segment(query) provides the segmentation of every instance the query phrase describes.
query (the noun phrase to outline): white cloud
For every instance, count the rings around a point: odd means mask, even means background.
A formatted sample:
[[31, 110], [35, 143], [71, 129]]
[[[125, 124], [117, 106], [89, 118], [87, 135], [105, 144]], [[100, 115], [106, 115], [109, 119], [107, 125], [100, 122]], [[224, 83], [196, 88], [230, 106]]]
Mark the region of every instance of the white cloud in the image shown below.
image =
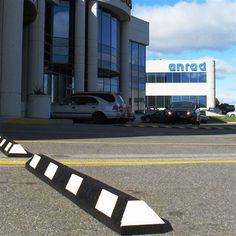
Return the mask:
[[232, 104], [236, 105], [236, 95], [231, 93], [232, 94], [222, 94], [218, 96], [220, 97], [217, 97], [220, 102], [221, 103], [225, 103]]
[[217, 79], [222, 78], [224, 78], [226, 75], [231, 74], [235, 74], [236, 72], [235, 66], [234, 68], [231, 64], [230, 64], [222, 60], [218, 59], [214, 60], [216, 61], [216, 77]]
[[190, 2], [180, 2], [173, 6], [163, 6], [153, 5], [155, 6], [134, 5], [133, 14], [138, 17], [150, 22], [150, 45], [148, 49], [150, 53], [177, 53], [186, 51], [208, 49], [217, 50], [221, 51], [229, 48], [236, 43], [236, 1], [224, 0], [208, 0], [204, 3], [198, 5], [196, 1]]
[[228, 62], [225, 61], [221, 59], [209, 57], [205, 57], [200, 59], [206, 59], [215, 60], [216, 79], [223, 79], [228, 75], [233, 75], [234, 73], [235, 77], [236, 80], [236, 68]]

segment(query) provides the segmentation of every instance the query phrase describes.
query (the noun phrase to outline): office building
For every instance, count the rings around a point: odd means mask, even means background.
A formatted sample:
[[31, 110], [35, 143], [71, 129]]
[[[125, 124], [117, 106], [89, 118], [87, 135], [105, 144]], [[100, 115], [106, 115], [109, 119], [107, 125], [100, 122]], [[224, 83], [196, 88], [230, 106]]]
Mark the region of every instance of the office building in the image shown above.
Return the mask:
[[149, 23], [131, 16], [132, 0], [0, 0], [0, 117], [50, 117], [50, 103], [60, 103], [64, 97], [72, 93], [84, 91], [103, 91], [120, 93], [127, 104], [132, 105], [133, 110], [145, 107], [145, 65], [146, 47], [149, 43]]
[[178, 101], [190, 101], [198, 104], [202, 108], [207, 108], [215, 106], [215, 60], [203, 59], [201, 60], [163, 60], [147, 61], [147, 65], [146, 68], [147, 72], [146, 77], [146, 103], [148, 108], [164, 108], [170, 105], [170, 103]]

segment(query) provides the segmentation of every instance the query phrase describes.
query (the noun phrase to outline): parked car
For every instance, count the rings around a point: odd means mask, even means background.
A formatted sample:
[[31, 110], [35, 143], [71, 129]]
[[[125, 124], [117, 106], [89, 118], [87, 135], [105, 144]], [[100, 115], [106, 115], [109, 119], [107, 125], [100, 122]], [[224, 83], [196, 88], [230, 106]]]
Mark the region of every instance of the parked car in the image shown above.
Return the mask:
[[236, 106], [232, 105], [226, 103], [224, 103], [222, 104], [219, 105], [220, 110], [221, 108], [222, 114], [228, 114], [226, 113], [231, 112], [235, 111], [235, 107]]
[[206, 123], [211, 119], [206, 115], [206, 111], [205, 110], [201, 110], [200, 113], [200, 123]]
[[[198, 119], [197, 112], [197, 106], [195, 103], [182, 101], [183, 102], [173, 102], [170, 106], [170, 107], [166, 109], [166, 123], [174, 123], [182, 121], [183, 122], [189, 122], [193, 124], [199, 123], [200, 121], [200, 119]], [[199, 114], [200, 116], [200, 113]]]
[[221, 114], [222, 112], [219, 107], [211, 107], [207, 110], [214, 113]]
[[229, 112], [225, 115], [231, 117], [236, 117], [236, 111], [231, 111], [233, 112]]
[[156, 110], [154, 111], [150, 111], [146, 113], [142, 116], [141, 117], [142, 122], [146, 122], [149, 123], [147, 122], [158, 123], [164, 123], [165, 121], [165, 110]]
[[131, 119], [130, 115], [128, 114], [126, 106], [121, 96], [117, 94], [113, 93], [106, 93], [93, 92], [89, 93], [83, 93], [73, 94], [65, 98], [62, 103], [52, 105], [51, 118], [69, 118], [75, 120], [73, 121], [80, 120], [92, 120], [96, 123], [103, 123], [108, 120], [112, 120], [125, 122]]

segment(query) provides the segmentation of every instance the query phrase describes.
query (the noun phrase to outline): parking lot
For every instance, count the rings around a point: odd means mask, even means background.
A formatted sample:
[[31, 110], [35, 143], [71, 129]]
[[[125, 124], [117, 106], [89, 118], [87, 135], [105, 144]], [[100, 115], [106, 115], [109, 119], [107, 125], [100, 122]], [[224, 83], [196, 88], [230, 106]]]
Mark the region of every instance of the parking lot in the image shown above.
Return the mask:
[[[19, 125], [0, 124], [1, 133], [15, 140], [32, 153], [41, 153], [49, 156], [77, 170], [146, 202], [162, 218], [169, 221], [173, 230], [164, 234], [169, 235], [236, 235], [236, 188], [235, 184], [236, 172], [236, 131], [234, 125], [208, 125], [209, 129], [190, 129], [187, 125], [161, 127], [148, 127], [136, 125], [128, 126], [110, 125], [98, 125], [86, 124]], [[114, 235], [118, 235], [108, 228], [26, 170], [23, 165], [26, 159], [8, 158], [0, 153], [0, 222], [1, 235]]]

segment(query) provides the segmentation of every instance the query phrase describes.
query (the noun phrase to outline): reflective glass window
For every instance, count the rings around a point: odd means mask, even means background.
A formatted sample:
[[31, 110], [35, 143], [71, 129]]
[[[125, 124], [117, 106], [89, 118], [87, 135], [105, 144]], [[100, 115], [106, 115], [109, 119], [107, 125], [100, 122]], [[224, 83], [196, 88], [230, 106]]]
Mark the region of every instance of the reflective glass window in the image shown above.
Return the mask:
[[163, 96], [157, 96], [157, 102], [156, 107], [163, 108], [165, 107], [165, 97]]
[[198, 97], [196, 96], [190, 96], [190, 97], [189, 101], [197, 104], [198, 102]]
[[147, 98], [148, 103], [148, 107], [155, 107], [156, 106], [155, 101], [155, 96], [148, 96], [148, 100]]
[[172, 83], [172, 73], [165, 73], [165, 82], [168, 83]]
[[189, 101], [189, 96], [181, 96], [181, 101]]
[[190, 73], [186, 72], [184, 73], [182, 73], [182, 83], [189, 83], [190, 81]]
[[165, 81], [165, 74], [163, 73], [156, 73], [156, 82], [159, 83], [164, 83]]
[[[116, 85], [116, 89], [114, 86], [111, 86], [111, 79], [116, 78], [115, 80], [116, 82], [120, 74], [120, 25], [119, 21], [117, 17], [107, 10], [103, 8], [99, 8], [98, 11], [98, 78], [105, 78], [96, 82], [100, 90], [102, 86], [105, 92], [108, 90], [108, 80], [110, 84], [110, 90], [115, 90], [120, 86]], [[104, 83], [103, 87], [100, 83]], [[107, 81], [104, 81], [106, 77]]]
[[53, 43], [52, 52], [52, 61], [55, 63], [65, 64], [69, 63], [69, 39], [70, 19], [70, 2], [65, 0], [61, 0], [60, 5], [55, 5], [53, 11], [53, 33], [52, 45]]
[[164, 97], [165, 99], [165, 107], [168, 106], [170, 106], [171, 102], [171, 96], [166, 96]]
[[181, 81], [181, 73], [173, 73], [173, 83], [180, 83]]
[[205, 83], [206, 81], [206, 72], [201, 72], [197, 75], [199, 75], [199, 82], [201, 83]]
[[207, 97], [205, 96], [199, 96], [199, 102], [198, 103], [200, 107], [206, 107], [207, 105]]
[[[146, 81], [145, 72], [145, 65], [146, 51], [146, 47], [143, 45], [136, 42], [130, 42], [130, 48], [129, 46], [130, 52], [129, 58], [130, 66], [129, 64], [130, 69], [129, 80], [130, 89], [130, 93], [131, 97], [130, 102], [134, 110], [144, 110], [145, 108], [145, 79]], [[150, 73], [152, 74], [148, 75], [149, 79], [147, 79], [151, 82], [155, 82], [155, 74]]]
[[155, 77], [155, 73], [147, 73], [147, 82], [150, 83], [155, 83], [156, 82]]
[[195, 83], [198, 82], [198, 73], [197, 72], [194, 72], [190, 73], [190, 81], [191, 83]]

